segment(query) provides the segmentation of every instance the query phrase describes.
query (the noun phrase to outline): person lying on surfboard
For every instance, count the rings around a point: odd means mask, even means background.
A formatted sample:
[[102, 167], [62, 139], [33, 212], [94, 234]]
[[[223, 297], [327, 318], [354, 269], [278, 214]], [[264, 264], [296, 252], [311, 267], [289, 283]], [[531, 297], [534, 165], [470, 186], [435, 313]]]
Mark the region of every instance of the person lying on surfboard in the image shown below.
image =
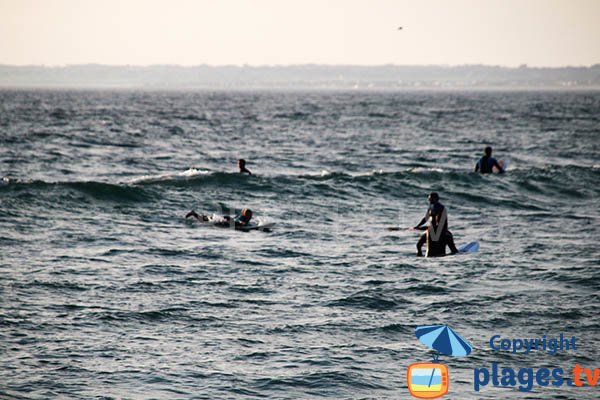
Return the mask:
[[237, 162], [237, 163], [239, 170], [240, 173], [246, 173], [250, 175], [252, 175], [252, 173], [245, 167], [246, 163], [247, 162], [243, 159], [239, 159]]
[[[233, 218], [234, 223], [236, 227], [243, 227], [248, 226], [252, 217], [253, 213], [251, 209], [244, 208], [239, 215]], [[190, 217], [196, 218], [199, 222], [210, 222], [211, 220], [208, 216], [199, 214], [192, 210], [185, 217], [186, 219]], [[222, 226], [229, 226], [232, 220], [232, 216], [226, 215], [221, 217], [222, 221], [215, 223], [215, 225]]]
[[[431, 192], [428, 197], [428, 200], [430, 204], [425, 216], [413, 229], [420, 230], [426, 230], [426, 232], [422, 234], [416, 246], [417, 248], [417, 256], [423, 256], [422, 247], [427, 241], [429, 236], [431, 241], [437, 242], [441, 240], [441, 254], [427, 254], [430, 255], [444, 255], [446, 244], [450, 249], [452, 254], [458, 253], [458, 250], [455, 245], [452, 234], [448, 229], [448, 225], [447, 212], [445, 208], [439, 201], [439, 195], [435, 192]], [[431, 221], [429, 227], [422, 227], [427, 221]]]
[[492, 157], [492, 147], [488, 146], [484, 150], [484, 156], [482, 156], [480, 160], [476, 163], [475, 168], [475, 172], [479, 172], [483, 174], [488, 173], [492, 173], [495, 166], [498, 169], [499, 173], [504, 173], [505, 171], [495, 158]]

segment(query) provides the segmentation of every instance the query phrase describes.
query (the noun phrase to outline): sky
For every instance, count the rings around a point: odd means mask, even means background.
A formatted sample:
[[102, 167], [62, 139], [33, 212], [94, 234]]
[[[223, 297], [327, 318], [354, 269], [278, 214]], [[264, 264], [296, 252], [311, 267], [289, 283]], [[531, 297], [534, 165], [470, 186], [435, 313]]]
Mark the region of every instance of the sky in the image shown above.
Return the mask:
[[276, 65], [307, 64], [346, 65], [454, 65], [477, 64], [512, 66], [522, 65], [551, 67], [570, 66], [589, 66], [600, 62], [600, 0], [264, 0], [0, 0], [0, 64], [50, 66], [92, 63], [114, 65]]

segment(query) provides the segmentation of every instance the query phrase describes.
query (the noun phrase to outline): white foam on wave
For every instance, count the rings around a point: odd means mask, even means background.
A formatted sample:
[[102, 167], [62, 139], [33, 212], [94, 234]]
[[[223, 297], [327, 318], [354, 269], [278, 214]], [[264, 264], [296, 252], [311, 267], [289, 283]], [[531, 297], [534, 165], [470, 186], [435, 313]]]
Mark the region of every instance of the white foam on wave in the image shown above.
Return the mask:
[[201, 175], [206, 175], [210, 173], [212, 171], [198, 169], [192, 167], [185, 171], [178, 173], [178, 176], [187, 177], [191, 177]]
[[350, 176], [353, 177], [365, 177], [378, 175], [382, 175], [385, 173], [382, 168], [378, 170], [373, 170], [366, 172], [361, 172], [347, 174]]
[[433, 167], [413, 167], [415, 168], [410, 168], [406, 170], [409, 172], [415, 172], [419, 173], [424, 172], [445, 172], [445, 170], [441, 168]]
[[312, 177], [316, 176], [325, 177], [331, 176], [334, 174], [339, 175], [343, 175], [353, 177], [363, 177], [368, 176], [381, 175], [387, 173], [382, 169], [377, 170], [376, 169], [366, 172], [356, 172], [350, 173], [346, 171], [335, 171], [323, 170], [319, 173], [315, 172], [315, 173], [302, 174], [299, 176], [307, 176]]
[[186, 180], [194, 177], [203, 175], [207, 175], [211, 173], [211, 171], [198, 169], [194, 168], [188, 168], [190, 169], [181, 172], [173, 173], [168, 173], [152, 175], [146, 175], [139, 177], [133, 178], [128, 182], [132, 184], [138, 183], [151, 182], [169, 180]]
[[223, 215], [219, 215], [214, 213], [210, 215], [208, 215], [209, 222], [214, 223], [225, 223], [226, 221]]

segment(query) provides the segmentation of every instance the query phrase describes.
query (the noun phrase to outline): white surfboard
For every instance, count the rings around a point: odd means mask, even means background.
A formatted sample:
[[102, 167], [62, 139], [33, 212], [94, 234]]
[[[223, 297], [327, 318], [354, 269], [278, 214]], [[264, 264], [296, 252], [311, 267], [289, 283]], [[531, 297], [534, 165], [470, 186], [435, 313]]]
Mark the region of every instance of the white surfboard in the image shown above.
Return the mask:
[[[505, 172], [506, 172], [508, 165], [508, 161], [506, 160], [499, 160], [498, 163], [502, 168], [504, 171]], [[494, 173], [499, 173], [500, 171], [495, 167], [492, 168], [492, 169]]]
[[262, 231], [270, 231], [270, 229], [276, 224], [274, 223], [256, 224], [250, 223], [249, 225], [243, 226], [238, 226], [235, 228], [236, 230], [247, 231], [257, 230]]
[[474, 241], [469, 243], [468, 243], [459, 247], [458, 249], [460, 254], [461, 253], [473, 253], [478, 251], [480, 246], [478, 241]]

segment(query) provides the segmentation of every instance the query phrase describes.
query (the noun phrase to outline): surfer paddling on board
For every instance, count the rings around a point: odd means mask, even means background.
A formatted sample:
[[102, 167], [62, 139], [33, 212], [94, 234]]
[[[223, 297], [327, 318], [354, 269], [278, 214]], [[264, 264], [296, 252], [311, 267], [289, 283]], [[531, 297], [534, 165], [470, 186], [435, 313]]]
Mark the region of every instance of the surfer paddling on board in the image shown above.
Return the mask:
[[[222, 226], [230, 226], [232, 219], [237, 229], [238, 228], [248, 226], [252, 217], [253, 213], [251, 209], [244, 208], [239, 215], [233, 218], [228, 215], [222, 216], [223, 221], [215, 223], [215, 225]], [[208, 216], [199, 214], [192, 210], [185, 217], [186, 219], [190, 217], [194, 217], [201, 222], [210, 222], [211, 220]]]
[[[428, 197], [430, 205], [425, 216], [413, 229], [418, 230], [425, 230], [426, 232], [422, 234], [417, 244], [417, 256], [423, 256], [422, 247], [427, 242], [427, 256], [440, 256], [445, 255], [445, 246], [448, 245], [453, 255], [459, 252], [455, 245], [452, 234], [448, 229], [447, 212], [445, 208], [439, 201], [439, 195], [435, 192], [431, 192]], [[421, 226], [430, 221], [430, 225], [426, 228]]]
[[475, 172], [479, 172], [483, 174], [488, 173], [492, 173], [495, 166], [500, 173], [504, 173], [505, 171], [495, 158], [492, 157], [492, 146], [487, 146], [484, 150], [484, 156], [482, 156], [480, 160], [476, 163], [475, 168]]
[[246, 163], [247, 162], [243, 159], [238, 159], [237, 163], [239, 170], [240, 173], [247, 173], [248, 175], [252, 175], [252, 173], [245, 167]]

